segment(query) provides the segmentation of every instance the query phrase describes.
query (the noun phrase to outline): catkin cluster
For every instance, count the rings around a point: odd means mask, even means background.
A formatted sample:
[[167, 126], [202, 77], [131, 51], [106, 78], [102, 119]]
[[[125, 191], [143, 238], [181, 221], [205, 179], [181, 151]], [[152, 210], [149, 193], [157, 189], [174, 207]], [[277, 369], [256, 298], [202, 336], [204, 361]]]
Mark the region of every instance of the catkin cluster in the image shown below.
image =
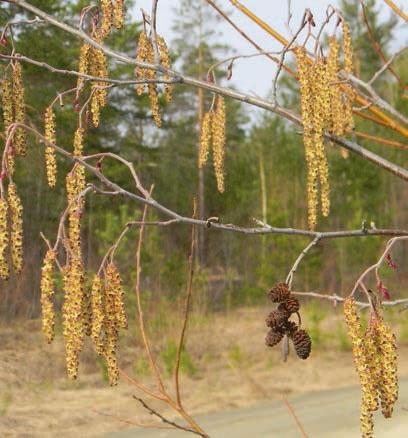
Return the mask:
[[266, 319], [266, 324], [270, 329], [265, 339], [266, 345], [272, 347], [278, 344], [286, 334], [292, 341], [297, 355], [302, 359], [307, 359], [311, 351], [311, 341], [310, 337], [306, 331], [298, 327], [297, 324], [289, 320], [291, 315], [299, 312], [300, 304], [297, 298], [293, 297], [286, 283], [278, 283], [269, 291], [269, 297], [273, 303], [280, 303], [276, 309], [271, 312]]
[[[313, 61], [309, 59], [304, 48], [297, 48], [295, 52], [297, 60], [300, 86], [302, 120], [303, 124], [303, 136], [308, 174], [307, 179], [308, 205], [308, 222], [311, 229], [316, 227], [317, 221], [320, 189], [320, 203], [323, 216], [328, 216], [330, 209], [330, 193], [328, 161], [324, 143], [324, 131], [340, 136], [353, 130], [352, 101], [353, 94], [350, 87], [341, 86], [338, 77], [340, 69], [339, 55], [340, 45], [334, 37], [329, 39], [329, 52], [327, 58], [320, 57]], [[352, 52], [350, 34], [347, 24], [343, 23], [344, 40], [343, 44], [345, 71], [351, 72], [352, 66]], [[343, 157], [348, 153], [342, 150]]]
[[225, 148], [226, 142], [226, 118], [225, 101], [222, 96], [218, 96], [217, 99], [215, 108], [205, 113], [202, 122], [200, 137], [200, 144], [198, 164], [201, 169], [206, 163], [208, 159], [211, 144], [212, 144], [213, 156], [213, 162], [217, 185], [217, 188], [220, 193], [223, 193], [225, 189], [224, 174]]
[[[152, 115], [152, 116], [156, 126], [160, 127], [162, 122], [157, 84], [150, 82], [144, 84], [142, 83], [136, 85], [136, 92], [139, 96], [146, 92], [148, 93]], [[142, 31], [139, 36], [136, 55], [136, 61], [151, 64], [155, 64], [155, 56], [153, 44], [145, 31]], [[168, 48], [164, 38], [159, 35], [156, 38], [158, 56], [161, 65], [167, 69], [171, 68], [171, 62]], [[157, 77], [157, 72], [154, 70], [140, 67], [136, 67], [135, 72], [136, 79], [142, 81], [154, 81]], [[164, 87], [164, 96], [167, 102], [172, 101], [172, 86], [170, 83], [166, 83]], [[165, 74], [163, 77], [164, 80], [170, 80], [169, 76]]]
[[121, 278], [115, 263], [109, 263], [104, 272], [104, 278], [98, 275], [95, 276], [92, 287], [91, 301], [92, 309], [92, 321], [91, 336], [97, 353], [103, 357], [106, 362], [111, 385], [116, 385], [119, 377], [116, 353], [120, 328], [127, 328], [127, 319], [124, 306], [124, 291]]
[[41, 282], [40, 286], [41, 292], [42, 322], [42, 330], [46, 338], [48, 343], [52, 342], [54, 338], [55, 316], [53, 302], [53, 298], [55, 294], [55, 291], [53, 275], [54, 266], [56, 255], [55, 251], [49, 249], [44, 258], [41, 275]]
[[352, 342], [354, 362], [358, 373], [362, 390], [360, 424], [362, 436], [368, 438], [373, 436], [374, 424], [373, 413], [380, 407], [385, 418], [391, 417], [394, 405], [398, 397], [397, 356], [397, 349], [395, 336], [389, 326], [385, 325], [382, 316], [372, 315], [365, 333], [362, 330], [354, 299], [349, 297], [344, 301], [344, 312], [349, 334]]
[[102, 20], [99, 28], [97, 33], [97, 37], [102, 40], [106, 38], [111, 32], [113, 27], [117, 29], [122, 29], [124, 22], [124, 0], [100, 0], [100, 8]]
[[[80, 48], [79, 69], [79, 73], [90, 75], [95, 77], [104, 78], [108, 78], [108, 67], [106, 55], [101, 50], [87, 44], [85, 44]], [[99, 126], [101, 109], [107, 105], [107, 83], [102, 81], [91, 81], [91, 96], [90, 107], [93, 125], [97, 127]], [[78, 78], [77, 87], [79, 91], [84, 87], [84, 78], [80, 77]]]
[[10, 183], [7, 189], [7, 199], [0, 198], [0, 278], [5, 279], [9, 279], [10, 271], [8, 260], [8, 251], [10, 249], [12, 265], [16, 273], [21, 273], [23, 265], [23, 209], [21, 201], [14, 183]]
[[[45, 156], [46, 170], [48, 185], [55, 188], [57, 176], [57, 168], [56, 153], [54, 148], [47, 145], [45, 149]], [[51, 105], [46, 110], [44, 117], [45, 134], [44, 135], [46, 140], [52, 144], [56, 144], [56, 129], [55, 114]]]

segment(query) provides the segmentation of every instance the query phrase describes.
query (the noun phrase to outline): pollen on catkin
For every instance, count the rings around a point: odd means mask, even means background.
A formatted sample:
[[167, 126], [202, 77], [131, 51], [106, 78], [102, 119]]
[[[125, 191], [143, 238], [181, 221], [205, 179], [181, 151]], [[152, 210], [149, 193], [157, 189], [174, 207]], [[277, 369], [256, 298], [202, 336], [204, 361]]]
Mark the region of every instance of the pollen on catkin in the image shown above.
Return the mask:
[[[107, 105], [107, 83], [100, 81], [93, 81], [91, 87], [92, 90], [91, 105], [92, 122], [95, 127], [99, 127], [101, 109]], [[92, 57], [92, 62], [90, 62], [90, 69], [89, 74], [102, 78], [106, 78], [108, 75], [107, 59], [103, 51], [92, 47], [90, 54]]]
[[212, 111], [207, 111], [204, 115], [201, 126], [200, 139], [200, 144], [198, 165], [200, 169], [205, 165], [208, 159], [210, 148], [212, 131], [211, 124], [213, 115]]
[[104, 342], [103, 338], [104, 320], [105, 316], [104, 312], [104, 284], [102, 279], [99, 275], [95, 275], [92, 285], [91, 296], [92, 321], [91, 328], [91, 337], [95, 347], [96, 352], [100, 355], [104, 355]]
[[382, 358], [382, 366], [381, 379], [379, 383], [379, 389], [381, 404], [381, 409], [384, 417], [389, 419], [392, 415], [394, 405], [398, 398], [398, 386], [397, 363], [397, 351], [396, 338], [391, 328], [380, 321], [377, 328], [378, 349]]
[[114, 24], [116, 28], [118, 30], [122, 28], [124, 24], [124, 0], [114, 0], [113, 7], [113, 18]]
[[4, 279], [8, 279], [10, 274], [9, 269], [7, 258], [7, 251], [9, 242], [8, 223], [8, 206], [7, 202], [4, 198], [0, 198], [0, 278]]
[[218, 192], [223, 193], [225, 189], [224, 182], [224, 164], [225, 154], [226, 132], [226, 121], [225, 102], [223, 96], [218, 96], [215, 111], [212, 120], [212, 131], [213, 153], [213, 160]]
[[78, 376], [79, 354], [83, 348], [84, 332], [84, 326], [82, 317], [83, 293], [83, 286], [84, 282], [83, 275], [83, 269], [80, 261], [74, 258], [64, 270], [63, 277], [64, 289], [65, 293], [64, 302], [62, 307], [63, 325], [63, 332], [65, 344], [67, 373], [69, 378], [74, 379]]
[[23, 263], [23, 208], [21, 200], [17, 193], [16, 185], [14, 183], [10, 183], [8, 187], [8, 201], [10, 217], [11, 231], [10, 235], [11, 255], [13, 266], [16, 273], [20, 273], [22, 271]]
[[[146, 32], [142, 31], [139, 35], [138, 44], [137, 43], [136, 61], [141, 62], [147, 62], [148, 59], [153, 57], [154, 60], [153, 48], [149, 39]], [[142, 80], [146, 79], [147, 73], [147, 69], [139, 67], [135, 67], [135, 75], [137, 80]], [[146, 84], [136, 84], [136, 93], [140, 96], [145, 92], [146, 88]]]
[[41, 275], [41, 282], [40, 286], [41, 292], [42, 324], [42, 331], [46, 338], [48, 343], [52, 342], [54, 338], [55, 314], [53, 302], [53, 298], [55, 293], [54, 286], [53, 272], [56, 256], [55, 251], [49, 248], [44, 258]]
[[98, 38], [103, 39], [108, 36], [111, 31], [113, 25], [114, 15], [114, 8], [113, 4], [111, 0], [100, 0], [100, 6], [102, 18], [102, 22], [98, 32]]
[[[22, 72], [22, 68], [20, 63], [16, 62], [14, 65], [13, 80], [13, 87], [14, 119], [15, 123], [25, 124], [26, 115], [25, 104], [25, 92], [23, 83]], [[27, 151], [26, 137], [26, 133], [24, 128], [20, 127], [16, 129], [14, 137], [14, 145], [15, 151], [17, 155], [25, 155]]]
[[[5, 135], [7, 135], [8, 129], [13, 122], [14, 118], [13, 111], [12, 81], [7, 77], [2, 80], [2, 97], [3, 119], [4, 129]], [[8, 172], [11, 176], [14, 172], [14, 148], [11, 142], [10, 147], [7, 154], [7, 166]]]
[[[47, 145], [45, 148], [45, 158], [46, 166], [47, 182], [50, 187], [55, 187], [56, 184], [57, 170], [56, 153], [54, 148]], [[55, 119], [55, 114], [52, 107], [50, 105], [46, 110], [44, 118], [45, 120], [45, 133], [44, 135], [46, 140], [51, 143], [56, 144]]]
[[[171, 61], [168, 47], [163, 37], [157, 35], [157, 42], [158, 48], [160, 55], [160, 61], [163, 67], [167, 69], [171, 69]], [[165, 98], [168, 103], [172, 101], [173, 85], [167, 82], [164, 86], [164, 94]], [[170, 75], [164, 75], [163, 78], [165, 80], [170, 80]]]

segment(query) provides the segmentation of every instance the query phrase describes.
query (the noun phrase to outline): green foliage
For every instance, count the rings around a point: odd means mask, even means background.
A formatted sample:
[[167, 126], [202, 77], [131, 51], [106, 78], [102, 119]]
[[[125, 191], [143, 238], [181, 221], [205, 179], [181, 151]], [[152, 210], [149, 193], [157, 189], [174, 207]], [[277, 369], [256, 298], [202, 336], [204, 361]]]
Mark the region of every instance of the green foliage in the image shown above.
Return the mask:
[[[166, 373], [170, 376], [174, 372], [177, 356], [177, 344], [173, 339], [169, 339], [166, 343], [160, 354], [162, 360], [165, 368]], [[188, 352], [184, 346], [180, 356], [180, 371], [184, 373], [190, 377], [194, 377], [197, 373], [197, 368], [193, 361], [192, 357]]]
[[323, 346], [327, 342], [329, 335], [322, 329], [321, 325], [327, 315], [327, 310], [318, 302], [314, 301], [309, 303], [304, 308], [303, 312], [305, 313], [307, 321], [307, 331], [311, 338], [313, 347], [318, 348]]

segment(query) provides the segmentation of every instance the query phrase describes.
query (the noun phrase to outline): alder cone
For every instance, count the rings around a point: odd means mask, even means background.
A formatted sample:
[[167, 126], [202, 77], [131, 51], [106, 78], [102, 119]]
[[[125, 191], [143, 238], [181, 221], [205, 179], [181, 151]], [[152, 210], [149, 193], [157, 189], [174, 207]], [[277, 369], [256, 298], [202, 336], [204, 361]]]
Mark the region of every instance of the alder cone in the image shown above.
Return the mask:
[[283, 329], [284, 333], [290, 336], [293, 336], [294, 334], [298, 329], [298, 327], [296, 323], [292, 321], [286, 321], [283, 325]]
[[270, 347], [272, 347], [276, 345], [282, 340], [283, 336], [283, 332], [279, 331], [276, 331], [272, 329], [267, 333], [265, 340], [266, 345]]
[[289, 297], [286, 301], [279, 305], [279, 307], [285, 307], [286, 309], [290, 314], [298, 312], [300, 307], [300, 304], [297, 298], [293, 297]]
[[290, 291], [286, 283], [277, 283], [269, 292], [269, 296], [272, 302], [277, 303], [281, 303], [287, 300], [290, 296]]
[[270, 312], [265, 321], [267, 326], [273, 329], [277, 329], [283, 326], [287, 321], [290, 315], [288, 311], [285, 309], [277, 309]]
[[309, 357], [311, 350], [311, 341], [310, 337], [306, 331], [302, 329], [295, 332], [291, 337], [292, 340], [294, 345], [295, 350], [298, 356], [302, 359], [306, 359]]

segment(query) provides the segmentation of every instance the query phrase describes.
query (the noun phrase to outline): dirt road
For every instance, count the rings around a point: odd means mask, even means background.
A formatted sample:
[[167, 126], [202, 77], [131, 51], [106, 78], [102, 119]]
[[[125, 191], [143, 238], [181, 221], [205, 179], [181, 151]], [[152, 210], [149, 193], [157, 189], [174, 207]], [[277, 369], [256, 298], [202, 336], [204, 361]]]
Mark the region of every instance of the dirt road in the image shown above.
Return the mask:
[[[324, 391], [309, 393], [289, 399], [306, 432], [310, 438], [359, 438], [359, 422], [358, 418], [360, 390], [357, 386], [333, 391]], [[209, 434], [213, 438], [262, 438], [266, 437], [287, 438], [299, 438], [301, 434], [283, 401], [277, 401], [255, 405], [251, 407], [197, 417], [198, 422]], [[376, 414], [375, 427], [376, 437], [387, 438], [408, 438], [408, 379], [402, 379], [400, 383], [400, 398], [392, 418], [385, 420], [381, 414]], [[123, 432], [106, 434], [105, 438], [168, 438], [188, 436], [188, 434], [176, 431], [127, 430]]]

